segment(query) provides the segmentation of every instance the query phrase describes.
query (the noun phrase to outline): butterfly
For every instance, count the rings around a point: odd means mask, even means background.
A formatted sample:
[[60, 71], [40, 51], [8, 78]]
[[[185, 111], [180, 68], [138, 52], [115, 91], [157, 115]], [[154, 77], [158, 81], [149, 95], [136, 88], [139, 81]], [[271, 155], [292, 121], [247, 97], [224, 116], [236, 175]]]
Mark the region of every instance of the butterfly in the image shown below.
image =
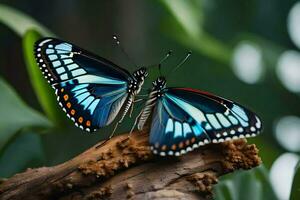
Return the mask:
[[139, 115], [137, 126], [139, 130], [143, 129], [148, 118], [152, 115], [152, 120], [150, 130], [149, 142], [153, 153], [162, 156], [179, 156], [206, 144], [213, 143], [218, 143], [234, 139], [249, 137], [253, 137], [260, 133], [262, 129], [262, 123], [258, 116], [244, 107], [234, 102], [203, 91], [187, 88], [166, 88], [166, 81], [164, 77], [159, 77], [153, 82], [153, 86], [144, 108]]
[[36, 60], [44, 76], [55, 91], [59, 104], [76, 126], [89, 132], [93, 132], [100, 128], [111, 124], [122, 109], [118, 123], [120, 123], [126, 115], [133, 104], [136, 96], [140, 91], [145, 79], [148, 74], [146, 68], [141, 68], [137, 70], [132, 74], [108, 60], [93, 54], [77, 46], [68, 42], [53, 38], [43, 38], [36, 42], [34, 50]]

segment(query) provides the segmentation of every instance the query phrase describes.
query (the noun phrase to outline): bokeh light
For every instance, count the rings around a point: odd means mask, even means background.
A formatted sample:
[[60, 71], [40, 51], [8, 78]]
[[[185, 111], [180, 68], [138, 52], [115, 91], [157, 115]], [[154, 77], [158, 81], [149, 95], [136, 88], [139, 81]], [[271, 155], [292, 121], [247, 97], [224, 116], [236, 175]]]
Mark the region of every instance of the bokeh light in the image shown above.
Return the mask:
[[261, 49], [247, 41], [241, 41], [236, 47], [233, 54], [232, 61], [232, 67], [235, 74], [240, 80], [249, 84], [253, 84], [260, 80], [263, 74], [263, 67], [262, 54]]
[[277, 65], [277, 69], [276, 71], [279, 78], [283, 84], [289, 91], [294, 92], [300, 92], [300, 53], [297, 52], [292, 50], [287, 50], [289, 51], [284, 52], [279, 58]]
[[288, 25], [288, 32], [290, 36], [291, 39], [298, 48], [300, 48], [300, 2], [297, 2], [292, 8], [289, 13], [288, 18], [287, 27]]
[[285, 116], [280, 119], [276, 124], [274, 133], [276, 138], [280, 145], [286, 149], [286, 150], [295, 152], [300, 151], [300, 118], [295, 116]]
[[271, 183], [276, 194], [279, 200], [280, 199], [289, 199], [293, 180], [294, 175], [295, 171], [295, 167], [299, 160], [299, 156], [296, 154], [290, 153], [286, 153], [284, 154], [283, 154], [279, 157], [275, 161], [270, 171], [270, 177]]

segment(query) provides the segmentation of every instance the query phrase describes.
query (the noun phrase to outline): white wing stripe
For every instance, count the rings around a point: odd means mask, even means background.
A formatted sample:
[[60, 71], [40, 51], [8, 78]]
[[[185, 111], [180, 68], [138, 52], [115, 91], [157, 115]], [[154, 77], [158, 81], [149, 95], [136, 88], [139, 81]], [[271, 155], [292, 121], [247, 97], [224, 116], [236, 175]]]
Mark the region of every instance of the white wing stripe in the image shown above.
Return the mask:
[[77, 82], [81, 84], [87, 83], [100, 84], [126, 84], [126, 82], [125, 81], [121, 81], [108, 78], [96, 76], [95, 75], [91, 75], [87, 74], [89, 75], [85, 75], [75, 78], [79, 81]]
[[175, 127], [174, 136], [173, 135], [174, 138], [181, 137], [182, 137], [182, 124], [181, 123], [176, 121], [175, 123]]
[[216, 115], [210, 114], [208, 114], [206, 115], [210, 124], [216, 129], [221, 129], [222, 128], [215, 116]]
[[182, 108], [189, 113], [189, 114], [195, 121], [201, 125], [203, 123], [201, 122], [206, 122], [206, 119], [203, 113], [198, 109], [182, 100], [178, 98], [168, 94], [166, 94], [166, 96], [174, 101], [178, 106]]

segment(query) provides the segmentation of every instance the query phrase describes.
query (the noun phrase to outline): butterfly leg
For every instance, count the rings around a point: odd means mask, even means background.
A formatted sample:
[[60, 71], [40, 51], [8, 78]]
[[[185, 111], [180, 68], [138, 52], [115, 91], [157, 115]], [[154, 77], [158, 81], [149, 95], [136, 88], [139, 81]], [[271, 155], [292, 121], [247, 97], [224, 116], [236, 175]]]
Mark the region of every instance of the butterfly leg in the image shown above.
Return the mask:
[[134, 108], [134, 102], [131, 106], [131, 107], [129, 115], [129, 116], [131, 119], [132, 115]]
[[112, 133], [111, 134], [109, 138], [110, 139], [112, 138], [119, 125], [120, 124], [122, 123], [129, 110], [131, 106], [133, 106], [134, 101], [134, 97], [133, 95], [129, 97], [127, 101], [126, 106], [125, 106], [123, 114], [120, 119], [115, 126]]
[[110, 136], [109, 137], [110, 140], [114, 135], [118, 127], [122, 122], [121, 120], [117, 122]]
[[145, 100], [143, 99], [138, 99], [133, 102], [135, 103]]
[[137, 103], [144, 100], [145, 99], [136, 99], [138, 100], [134, 100], [132, 105], [131, 106], [129, 117], [130, 117], [131, 119], [132, 115], [134, 108], [134, 103]]
[[142, 111], [141, 111], [136, 118], [134, 123], [129, 133], [128, 138], [130, 138], [133, 131], [134, 131], [134, 127], [135, 128], [142, 113]]
[[102, 146], [110, 140], [114, 135], [118, 127], [118, 125], [122, 123], [121, 119], [120, 121], [117, 122], [113, 130], [108, 139], [107, 139], [103, 142], [95, 147], [97, 149]]
[[96, 146], [96, 149], [102, 146], [113, 137], [119, 125], [119, 123], [120, 125], [128, 112], [133, 103], [134, 99], [134, 96], [130, 96], [128, 99], [122, 115], [120, 119], [116, 124], [111, 134], [108, 139], [107, 139], [102, 143], [100, 145]]

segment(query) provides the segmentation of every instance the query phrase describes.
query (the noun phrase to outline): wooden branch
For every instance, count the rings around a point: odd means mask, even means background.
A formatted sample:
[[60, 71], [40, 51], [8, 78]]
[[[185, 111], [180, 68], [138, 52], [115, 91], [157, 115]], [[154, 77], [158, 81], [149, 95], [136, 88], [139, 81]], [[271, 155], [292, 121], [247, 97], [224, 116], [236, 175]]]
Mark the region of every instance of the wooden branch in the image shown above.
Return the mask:
[[242, 139], [218, 144], [210, 144], [198, 149], [183, 156], [171, 158], [154, 156], [149, 149], [148, 142], [148, 134], [145, 132], [141, 133], [133, 133], [131, 138], [127, 140], [127, 134], [115, 137], [103, 145], [99, 148], [93, 147], [84, 152], [71, 160], [59, 165], [51, 167], [43, 167], [35, 169], [29, 169], [23, 173], [17, 174], [9, 179], [5, 180], [0, 183], [0, 200], [17, 199], [28, 199], [32, 200], [41, 199], [45, 200], [49, 199], [74, 200], [84, 199], [88, 200], [99, 199], [113, 199], [111, 200], [128, 199], [203, 199], [211, 198], [212, 185], [217, 183], [219, 176], [240, 169], [249, 169], [258, 166], [261, 162], [256, 146], [247, 144], [246, 140]]

